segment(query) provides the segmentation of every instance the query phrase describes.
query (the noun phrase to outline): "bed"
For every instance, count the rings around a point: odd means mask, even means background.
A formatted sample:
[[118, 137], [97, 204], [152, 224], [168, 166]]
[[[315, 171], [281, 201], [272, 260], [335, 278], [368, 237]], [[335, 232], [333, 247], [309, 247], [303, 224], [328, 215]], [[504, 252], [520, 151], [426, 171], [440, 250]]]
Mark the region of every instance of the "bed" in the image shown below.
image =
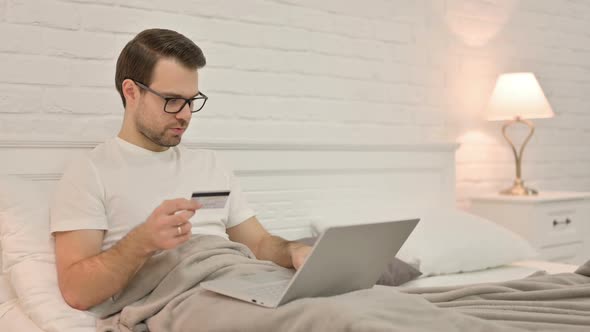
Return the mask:
[[[398, 287], [446, 286], [519, 279], [541, 270], [551, 273], [572, 272], [576, 266], [535, 260], [530, 247], [515, 235], [455, 209], [455, 178], [454, 155], [457, 144], [404, 145], [356, 145], [272, 144], [256, 142], [187, 142], [187, 147], [215, 149], [232, 165], [252, 206], [267, 229], [287, 239], [296, 239], [316, 235], [329, 225], [421, 216], [424, 227], [399, 253], [404, 260], [418, 264], [423, 276]], [[93, 316], [66, 307], [57, 290], [51, 238], [47, 237], [48, 231], [46, 206], [49, 194], [67, 162], [77, 155], [93, 148], [99, 142], [28, 142], [0, 141], [0, 174], [5, 175], [0, 182], [0, 200], [8, 201], [21, 199], [23, 206], [12, 206], [14, 214], [0, 211], [0, 235], [2, 240], [3, 274], [0, 278], [0, 318], [0, 331], [93, 331]], [[464, 250], [470, 244], [453, 239], [454, 246], [449, 246], [448, 239], [459, 233], [485, 233], [480, 242], [490, 242], [475, 253]], [[441, 237], [439, 244], [429, 240], [434, 237]], [[5, 221], [11, 217], [19, 221]], [[454, 257], [453, 261], [441, 258]]]

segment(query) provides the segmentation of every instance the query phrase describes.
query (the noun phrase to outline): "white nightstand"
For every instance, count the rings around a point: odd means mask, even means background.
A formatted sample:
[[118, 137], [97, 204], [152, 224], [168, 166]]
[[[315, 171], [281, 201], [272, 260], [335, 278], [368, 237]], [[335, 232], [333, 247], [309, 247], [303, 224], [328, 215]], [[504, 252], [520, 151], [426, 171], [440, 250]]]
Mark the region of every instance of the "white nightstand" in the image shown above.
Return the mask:
[[590, 259], [590, 193], [580, 192], [542, 192], [536, 196], [511, 196], [496, 194], [473, 197], [470, 210], [474, 213], [499, 224], [519, 234], [530, 242], [541, 254], [540, 259], [578, 264]]

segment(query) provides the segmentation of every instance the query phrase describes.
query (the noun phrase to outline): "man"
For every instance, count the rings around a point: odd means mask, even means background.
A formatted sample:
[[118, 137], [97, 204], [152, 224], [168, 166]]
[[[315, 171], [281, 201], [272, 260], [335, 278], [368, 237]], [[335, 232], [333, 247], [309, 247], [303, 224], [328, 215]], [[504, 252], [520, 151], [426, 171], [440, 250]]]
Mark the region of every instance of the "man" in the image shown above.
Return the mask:
[[[66, 302], [74, 308], [85, 310], [102, 302], [123, 290], [146, 261], [156, 252], [175, 248], [189, 240], [192, 234], [218, 235], [246, 245], [261, 260], [270, 260], [281, 266], [299, 268], [310, 251], [310, 247], [271, 235], [263, 228], [246, 202], [236, 179], [212, 151], [201, 150], [191, 151], [178, 145], [191, 120], [193, 113], [204, 107], [207, 97], [198, 89], [198, 70], [206, 65], [205, 58], [200, 48], [184, 36], [174, 31], [151, 28], [140, 33], [123, 48], [117, 63], [115, 84], [125, 107], [124, 121], [118, 136], [105, 142], [69, 166], [59, 184], [51, 208], [51, 230], [55, 237], [56, 259], [60, 290]], [[225, 190], [232, 192], [224, 209], [202, 210], [199, 203], [188, 198], [192, 191]]]

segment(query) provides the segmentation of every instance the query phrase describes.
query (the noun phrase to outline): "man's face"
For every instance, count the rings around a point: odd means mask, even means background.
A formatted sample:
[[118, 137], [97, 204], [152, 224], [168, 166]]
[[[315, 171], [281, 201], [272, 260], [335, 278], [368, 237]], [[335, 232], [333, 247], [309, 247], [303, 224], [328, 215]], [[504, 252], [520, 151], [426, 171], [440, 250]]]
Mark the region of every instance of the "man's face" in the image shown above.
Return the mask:
[[[189, 124], [192, 116], [188, 104], [178, 113], [174, 114], [166, 113], [164, 110], [165, 100], [155, 94], [142, 90], [139, 100], [138, 106], [134, 118], [137, 130], [146, 138], [153, 143], [162, 147], [170, 147], [178, 145], [181, 141], [182, 136]], [[198, 75], [197, 70], [188, 69], [179, 63], [172, 59], [163, 58], [157, 61], [152, 78], [152, 82], [149, 87], [164, 96], [190, 98], [194, 97], [198, 92]]]

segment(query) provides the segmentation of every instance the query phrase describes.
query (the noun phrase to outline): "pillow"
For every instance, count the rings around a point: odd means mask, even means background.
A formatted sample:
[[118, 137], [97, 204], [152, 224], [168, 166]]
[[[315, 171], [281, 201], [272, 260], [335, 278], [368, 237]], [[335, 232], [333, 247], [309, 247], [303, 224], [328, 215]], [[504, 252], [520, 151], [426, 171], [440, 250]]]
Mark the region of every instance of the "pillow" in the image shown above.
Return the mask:
[[[0, 274], [0, 304], [7, 302], [7, 301], [15, 298], [16, 296], [12, 287], [9, 282], [9, 280], [7, 276]], [[1, 313], [0, 312], [0, 317], [2, 317]]]
[[14, 177], [0, 176], [0, 241], [3, 257], [2, 268], [8, 276], [24, 312], [40, 327], [46, 331], [95, 331], [95, 318], [86, 312], [76, 310], [67, 305], [63, 299], [59, 290], [54, 256], [53, 239], [50, 234], [49, 227], [48, 195], [41, 186], [33, 182]]
[[579, 266], [575, 272], [573, 272], [579, 274], [584, 275], [590, 277], [590, 260], [585, 263]]
[[10, 299], [14, 298], [13, 290], [8, 281], [8, 279], [4, 274], [1, 267], [2, 267], [2, 247], [0, 242], [0, 305]]
[[48, 231], [48, 198], [35, 183], [17, 177], [0, 177], [0, 240], [3, 250], [2, 271], [7, 274], [13, 266], [19, 262], [31, 259], [54, 263], [54, 254], [52, 238]]
[[[420, 261], [420, 270], [425, 276], [465, 272], [485, 269], [535, 257], [537, 253], [527, 241], [514, 233], [488, 220], [459, 210], [448, 208], [426, 209], [402, 210], [391, 213], [387, 217], [379, 216], [379, 220], [398, 220], [417, 217], [422, 218], [415, 229], [399, 251], [397, 257], [407, 262]], [[311, 224], [315, 233], [319, 233], [329, 226], [337, 224], [317, 221]], [[339, 224], [350, 224], [354, 222], [345, 221]]]
[[[393, 261], [389, 263], [385, 270], [380, 277], [376, 284], [381, 285], [393, 286], [397, 286], [417, 278], [422, 274], [418, 269], [411, 265], [399, 259], [394, 257]], [[313, 246], [318, 237], [306, 237], [295, 241], [303, 243], [310, 246]]]

